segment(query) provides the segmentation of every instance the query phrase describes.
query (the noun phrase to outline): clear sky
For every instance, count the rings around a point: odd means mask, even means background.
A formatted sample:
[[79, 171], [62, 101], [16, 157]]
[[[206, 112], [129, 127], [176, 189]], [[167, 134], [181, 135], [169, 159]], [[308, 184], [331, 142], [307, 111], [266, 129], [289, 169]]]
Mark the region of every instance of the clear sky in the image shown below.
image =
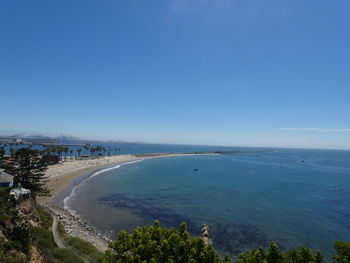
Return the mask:
[[62, 134], [94, 139], [108, 139], [166, 143], [335, 148], [350, 148], [350, 0], [150, 0], [55, 1], [1, 0], [0, 6], [0, 130], [17, 130], [50, 134]]

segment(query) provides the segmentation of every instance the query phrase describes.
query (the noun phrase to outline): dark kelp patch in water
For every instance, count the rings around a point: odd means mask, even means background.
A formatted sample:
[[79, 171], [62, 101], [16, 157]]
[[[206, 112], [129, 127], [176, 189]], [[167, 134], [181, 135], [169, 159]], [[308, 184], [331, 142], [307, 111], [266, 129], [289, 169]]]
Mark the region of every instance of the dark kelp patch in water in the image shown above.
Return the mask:
[[268, 239], [265, 233], [257, 226], [250, 224], [223, 224], [219, 223], [211, 228], [211, 234], [213, 241], [214, 247], [225, 252], [233, 255], [237, 255], [247, 249], [256, 247], [260, 246], [267, 247], [268, 245]]
[[[157, 197], [147, 197], [145, 198], [117, 193], [111, 193], [95, 199], [99, 202], [114, 208], [125, 208], [129, 209], [134, 213], [144, 217], [160, 220], [161, 224], [167, 227], [178, 227], [180, 223], [185, 221], [187, 223], [189, 232], [195, 236], [199, 236], [201, 232], [201, 225], [191, 219], [180, 214], [164, 206], [153, 204], [157, 201]], [[210, 227], [210, 235], [213, 241], [213, 246], [219, 250], [232, 255], [235, 256], [247, 249], [254, 248], [258, 246], [268, 247], [269, 240], [267, 236], [258, 226], [250, 224], [221, 224], [220, 223]], [[161, 198], [165, 198], [163, 195]]]
[[200, 226], [196, 225], [194, 221], [177, 213], [166, 207], [158, 205], [154, 205], [154, 202], [158, 199], [149, 197], [147, 198], [137, 198], [122, 194], [115, 193], [103, 196], [97, 199], [97, 201], [106, 204], [111, 207], [118, 208], [125, 208], [129, 209], [134, 213], [139, 215], [143, 217], [148, 217], [154, 219], [160, 220], [161, 224], [167, 227], [177, 227], [183, 222], [187, 222], [188, 230], [192, 233], [200, 233]]

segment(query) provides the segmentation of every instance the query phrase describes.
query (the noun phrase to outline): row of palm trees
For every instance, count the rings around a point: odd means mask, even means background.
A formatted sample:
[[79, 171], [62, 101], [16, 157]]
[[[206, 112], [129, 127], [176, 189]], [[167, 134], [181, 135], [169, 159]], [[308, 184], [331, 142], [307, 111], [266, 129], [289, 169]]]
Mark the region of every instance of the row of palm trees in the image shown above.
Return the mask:
[[[97, 146], [94, 147], [87, 144], [82, 148], [75, 149], [71, 149], [66, 146], [60, 146], [50, 145], [45, 147], [47, 148], [42, 151], [47, 154], [57, 154], [60, 159], [63, 154], [64, 154], [64, 159], [68, 158], [67, 157], [68, 152], [69, 153], [70, 153], [71, 158], [75, 152], [77, 153], [78, 157], [81, 157], [83, 150], [85, 155], [90, 155], [91, 157], [104, 156], [111, 156], [113, 152], [112, 148], [108, 145], [107, 150], [105, 147]], [[115, 148], [114, 150], [114, 154], [119, 154], [121, 150], [120, 148]]]
[[[45, 146], [45, 148], [41, 150], [41, 154], [51, 156], [49, 155], [54, 155], [58, 156], [61, 161], [63, 157], [66, 161], [68, 153], [72, 158], [74, 156], [76, 151], [78, 157], [81, 157], [81, 154], [84, 153], [84, 155], [90, 155], [91, 157], [104, 156], [108, 156], [120, 154], [121, 149], [120, 148], [116, 148], [112, 149], [112, 148], [113, 147], [109, 146], [107, 148], [99, 146], [98, 145], [94, 147], [88, 144], [87, 144], [82, 147], [84, 148], [73, 149], [66, 146], [58, 145], [49, 145]], [[14, 149], [12, 144], [9, 144], [10, 148], [9, 147], [9, 152], [11, 156], [14, 156], [16, 149]], [[7, 146], [7, 144], [3, 144], [0, 148], [4, 150]]]

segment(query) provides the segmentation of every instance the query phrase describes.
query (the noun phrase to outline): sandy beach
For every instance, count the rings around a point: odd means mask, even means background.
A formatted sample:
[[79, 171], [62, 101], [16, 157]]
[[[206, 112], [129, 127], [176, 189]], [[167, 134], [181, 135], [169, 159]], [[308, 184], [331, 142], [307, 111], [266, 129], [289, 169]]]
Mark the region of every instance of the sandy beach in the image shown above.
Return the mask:
[[46, 174], [48, 178], [47, 186], [51, 191], [51, 196], [47, 197], [40, 197], [38, 202], [45, 204], [49, 204], [63, 191], [67, 188], [72, 181], [82, 175], [96, 170], [101, 169], [109, 165], [127, 162], [137, 160], [142, 158], [131, 155], [120, 155], [116, 156], [108, 156], [95, 159], [83, 160], [69, 160], [60, 164], [56, 164], [51, 166], [47, 169]]

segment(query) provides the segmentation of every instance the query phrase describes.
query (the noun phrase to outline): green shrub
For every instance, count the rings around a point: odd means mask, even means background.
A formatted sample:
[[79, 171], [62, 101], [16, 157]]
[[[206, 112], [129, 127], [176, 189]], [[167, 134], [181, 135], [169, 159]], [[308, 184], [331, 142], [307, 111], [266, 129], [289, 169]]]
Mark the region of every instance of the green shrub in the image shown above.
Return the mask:
[[348, 243], [340, 241], [336, 241], [335, 243], [335, 247], [336, 253], [333, 257], [333, 260], [338, 263], [349, 263], [350, 261], [350, 243]]
[[84, 263], [84, 261], [79, 257], [69, 250], [67, 249], [54, 248], [52, 252], [53, 257], [63, 263]]
[[9, 192], [11, 188], [7, 187], [4, 187], [0, 188], [0, 201], [6, 201], [9, 197]]
[[277, 244], [271, 241], [270, 247], [266, 250], [262, 247], [256, 248], [258, 249], [249, 250], [244, 253], [240, 254], [237, 260], [238, 263], [319, 263], [323, 262], [323, 257], [318, 250], [315, 254], [309, 249], [304, 247], [299, 249], [300, 250], [293, 249], [287, 252], [281, 251]]
[[56, 247], [56, 245], [54, 241], [52, 232], [46, 229], [38, 227], [34, 227], [33, 229], [32, 227], [32, 241], [39, 251], [45, 254], [50, 254], [50, 251]]
[[103, 258], [104, 254], [98, 250], [90, 243], [84, 240], [82, 240], [76, 237], [70, 237], [66, 239], [66, 242], [72, 247], [80, 252], [85, 254], [92, 258], [93, 259], [99, 262], [103, 262]]
[[63, 239], [67, 237], [67, 234], [62, 223], [59, 221], [58, 222], [57, 228], [60, 235]]
[[37, 206], [37, 211], [38, 211], [41, 222], [41, 226], [46, 229], [48, 230], [52, 225], [53, 221], [53, 219], [50, 213], [46, 211], [46, 210], [39, 206]]
[[14, 227], [11, 232], [8, 236], [13, 245], [14, 248], [21, 251], [25, 253], [28, 253], [31, 239], [30, 232], [30, 230], [25, 222], [20, 220], [16, 218], [18, 220], [11, 220], [14, 221]]
[[187, 227], [185, 223], [181, 224], [178, 230], [173, 228], [169, 229], [160, 227], [159, 221], [155, 221], [154, 226], [139, 227], [135, 229], [134, 234], [129, 234], [125, 231], [121, 231], [117, 240], [109, 245], [109, 249], [105, 255], [105, 263], [119, 263], [150, 262], [150, 263], [163, 262], [171, 263], [180, 262], [194, 262], [209, 263], [230, 262], [230, 259], [227, 257], [222, 261], [211, 245], [205, 245], [203, 240], [200, 238], [192, 238], [187, 231]]

